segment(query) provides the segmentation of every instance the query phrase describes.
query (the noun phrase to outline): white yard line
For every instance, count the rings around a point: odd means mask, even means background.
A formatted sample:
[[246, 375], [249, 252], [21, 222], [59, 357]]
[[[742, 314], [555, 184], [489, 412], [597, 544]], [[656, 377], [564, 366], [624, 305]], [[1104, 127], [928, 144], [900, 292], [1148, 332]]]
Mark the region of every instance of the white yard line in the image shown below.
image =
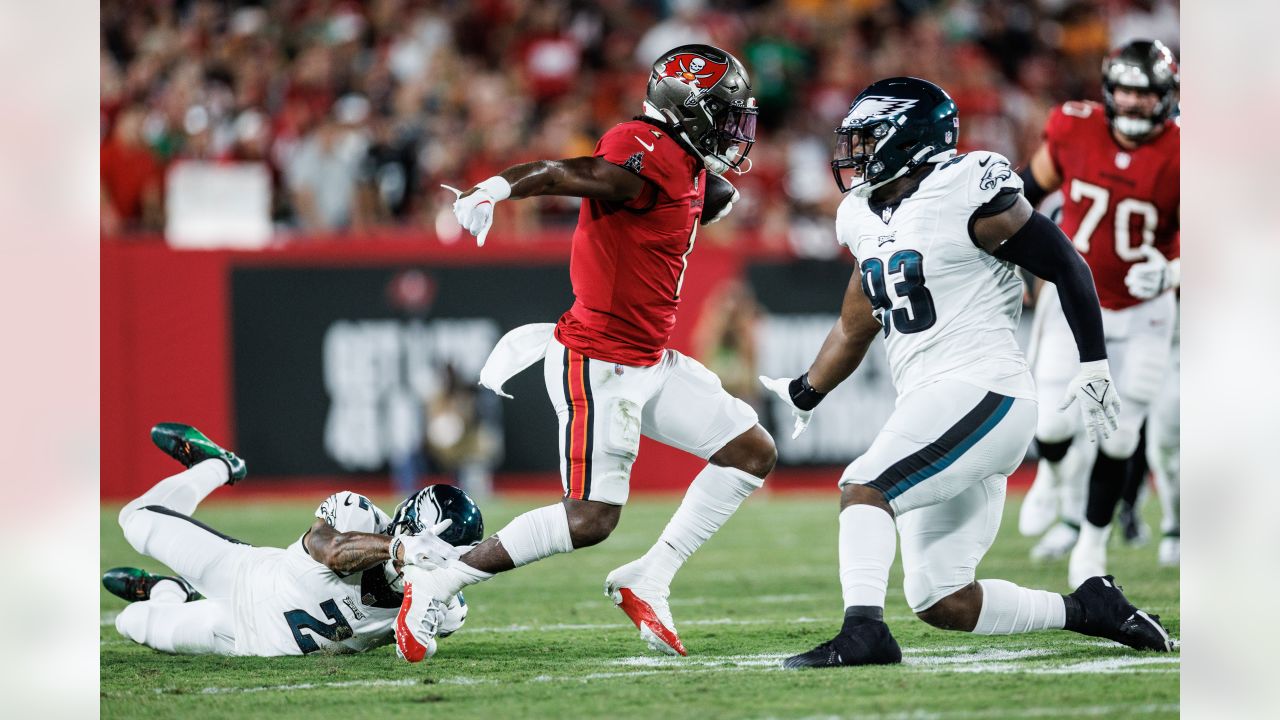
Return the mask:
[[[1181, 707], [1177, 704], [1144, 704], [1140, 705], [1104, 705], [1094, 706], [1010, 707], [978, 711], [936, 711], [914, 710], [897, 713], [875, 714], [827, 715], [808, 716], [802, 720], [978, 720], [986, 718], [1092, 717], [1113, 716], [1125, 717], [1158, 713], [1178, 713]], [[773, 720], [767, 716], [763, 720]]]

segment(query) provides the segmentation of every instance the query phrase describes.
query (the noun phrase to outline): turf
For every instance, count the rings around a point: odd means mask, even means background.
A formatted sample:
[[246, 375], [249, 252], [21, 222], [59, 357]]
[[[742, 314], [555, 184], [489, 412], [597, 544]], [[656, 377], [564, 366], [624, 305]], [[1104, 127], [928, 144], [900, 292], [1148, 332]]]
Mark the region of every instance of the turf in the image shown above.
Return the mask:
[[[815, 717], [965, 718], [1118, 716], [1175, 717], [1178, 713], [1180, 656], [1144, 653], [1063, 632], [991, 638], [934, 630], [912, 617], [901, 592], [901, 566], [893, 568], [886, 616], [907, 657], [901, 666], [794, 672], [778, 669], [779, 659], [828, 639], [838, 627], [841, 604], [836, 568], [835, 496], [753, 498], [686, 566], [673, 584], [672, 609], [689, 658], [667, 658], [650, 653], [622, 614], [601, 595], [606, 572], [646, 550], [673, 511], [676, 501], [640, 500], [629, 504], [614, 535], [601, 546], [537, 563], [466, 591], [471, 610], [465, 629], [441, 642], [438, 656], [418, 667], [403, 664], [390, 646], [363, 655], [272, 658], [183, 657], [160, 654], [120, 638], [109, 621], [124, 603], [102, 591], [101, 714], [103, 718], [390, 717], [504, 718]], [[253, 544], [284, 546], [304, 530], [315, 503], [255, 502], [251, 504], [209, 503], [196, 517]], [[1156, 567], [1154, 541], [1142, 549], [1112, 547], [1112, 569], [1134, 603], [1160, 615], [1174, 637], [1178, 637], [1178, 572]], [[979, 569], [979, 577], [999, 577], [1030, 586], [1065, 591], [1065, 561], [1037, 566], [1026, 560], [1032, 541], [1016, 534], [1016, 499], [1010, 499], [1000, 537]], [[103, 508], [101, 566], [132, 565], [161, 569], [129, 549], [114, 521], [117, 508]], [[486, 525], [493, 529], [540, 502], [487, 502]], [[1148, 519], [1154, 524], [1158, 513], [1148, 502]]]

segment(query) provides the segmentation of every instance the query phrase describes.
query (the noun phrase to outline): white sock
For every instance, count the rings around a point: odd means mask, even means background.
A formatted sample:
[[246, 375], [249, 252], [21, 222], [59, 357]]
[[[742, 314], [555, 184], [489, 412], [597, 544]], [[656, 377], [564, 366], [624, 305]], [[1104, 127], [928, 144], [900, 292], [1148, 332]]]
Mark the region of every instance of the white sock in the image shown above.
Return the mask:
[[640, 560], [644, 575], [655, 584], [664, 587], [669, 586], [675, 574], [691, 555], [709, 539], [729, 518], [752, 492], [762, 486], [764, 480], [739, 469], [708, 464], [693, 480], [681, 504], [654, 545]]
[[229, 470], [225, 463], [217, 459], [208, 459], [197, 464], [185, 471], [162, 480], [141, 496], [132, 501], [122, 508], [119, 517], [121, 523], [137, 509], [153, 505], [161, 506], [185, 515], [192, 515], [200, 502], [229, 479]]
[[1081, 523], [1079, 536], [1077, 540], [1077, 547], [1086, 549], [1095, 548], [1105, 548], [1108, 541], [1111, 529], [1110, 523], [1104, 527], [1098, 527], [1087, 521]]
[[1059, 481], [1060, 515], [1064, 521], [1077, 526], [1082, 525], [1087, 500], [1088, 482], [1093, 456], [1082, 449], [1083, 442], [1073, 442], [1066, 455], [1057, 465], [1057, 476]]
[[845, 608], [856, 606], [884, 607], [889, 573], [896, 551], [896, 533], [893, 518], [881, 508], [865, 505], [851, 505], [839, 514], [839, 568]]
[[173, 580], [165, 579], [157, 582], [152, 588], [149, 595], [149, 600], [153, 602], [170, 603], [184, 603], [187, 599], [187, 594], [185, 589], [177, 582]]
[[519, 567], [556, 554], [571, 552], [573, 548], [565, 505], [561, 502], [524, 513], [513, 520], [496, 534], [499, 540], [511, 558], [515, 566]]
[[978, 580], [983, 592], [983, 601], [978, 621], [972, 632], [981, 635], [1004, 635], [1064, 628], [1066, 619], [1065, 601], [1061, 595], [1047, 591], [1028, 589], [1004, 580]]

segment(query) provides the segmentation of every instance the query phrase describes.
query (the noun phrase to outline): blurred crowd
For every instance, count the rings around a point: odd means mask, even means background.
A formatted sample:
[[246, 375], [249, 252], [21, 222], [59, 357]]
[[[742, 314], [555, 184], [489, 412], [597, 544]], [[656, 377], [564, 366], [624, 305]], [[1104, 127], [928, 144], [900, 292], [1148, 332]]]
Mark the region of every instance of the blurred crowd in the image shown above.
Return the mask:
[[[177, 161], [260, 162], [271, 170], [271, 216], [279, 238], [342, 233], [354, 236], [400, 227], [431, 229], [445, 239], [457, 233], [447, 210], [453, 198], [439, 183], [466, 187], [518, 161], [589, 154], [602, 131], [639, 113], [650, 64], [664, 51], [684, 42], [709, 42], [735, 53], [748, 67], [762, 116], [750, 173], [730, 178], [744, 194], [729, 220], [708, 228], [712, 243], [743, 229], [801, 252], [829, 246], [831, 217], [838, 195], [828, 169], [832, 133], [856, 92], [876, 78], [907, 73], [933, 80], [951, 92], [961, 110], [961, 148], [994, 149], [1021, 163], [1035, 146], [1050, 108], [1068, 98], [1099, 98], [1099, 61], [1109, 48], [1134, 37], [1154, 37], [1178, 48], [1178, 8], [1168, 0], [663, 0], [582, 2], [573, 0], [101, 0], [101, 174], [103, 236], [121, 238], [164, 228], [164, 172]], [[500, 205], [495, 239], [508, 243], [572, 225], [578, 205], [569, 199], [543, 199]]]

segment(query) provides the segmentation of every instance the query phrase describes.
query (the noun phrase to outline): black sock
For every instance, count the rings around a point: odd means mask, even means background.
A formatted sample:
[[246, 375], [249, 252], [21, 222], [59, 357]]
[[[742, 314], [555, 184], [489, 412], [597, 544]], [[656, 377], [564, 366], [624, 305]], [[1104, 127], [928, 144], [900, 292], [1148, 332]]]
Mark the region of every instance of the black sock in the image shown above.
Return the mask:
[[1145, 423], [1139, 436], [1140, 440], [1137, 448], [1127, 463], [1125, 483], [1122, 497], [1124, 502], [1131, 507], [1136, 506], [1137, 498], [1141, 488], [1149, 472], [1149, 466], [1146, 458]]
[[1128, 459], [1116, 459], [1108, 456], [1099, 449], [1090, 479], [1086, 513], [1086, 518], [1089, 523], [1097, 527], [1105, 527], [1111, 524], [1114, 514], [1124, 488], [1125, 475]]
[[876, 606], [867, 606], [850, 606], [846, 608], [842, 630], [843, 633], [860, 624], [871, 622], [883, 622], [883, 608]]
[[1085, 613], [1082, 605], [1079, 600], [1069, 595], [1062, 595], [1065, 606], [1065, 622], [1064, 629], [1079, 632], [1084, 625], [1085, 619]]
[[1071, 438], [1061, 441], [1050, 442], [1036, 438], [1035, 441], [1040, 457], [1051, 462], [1059, 462], [1064, 458], [1072, 442]]

